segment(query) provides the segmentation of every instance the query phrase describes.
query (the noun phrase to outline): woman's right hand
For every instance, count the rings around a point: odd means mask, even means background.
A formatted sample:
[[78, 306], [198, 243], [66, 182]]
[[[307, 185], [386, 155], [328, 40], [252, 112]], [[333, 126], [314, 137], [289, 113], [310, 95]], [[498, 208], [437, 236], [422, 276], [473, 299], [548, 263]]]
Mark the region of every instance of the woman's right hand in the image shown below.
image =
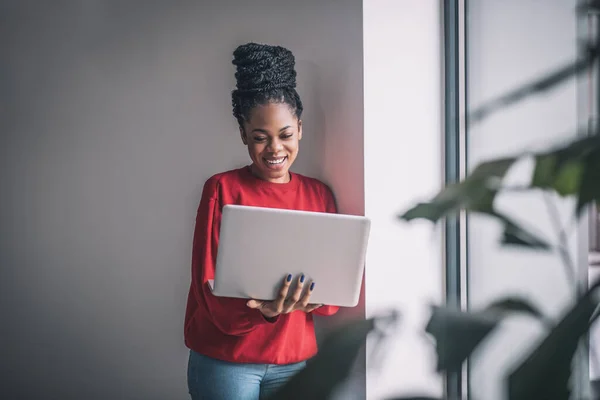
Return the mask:
[[288, 274], [284, 279], [277, 298], [271, 301], [249, 300], [247, 306], [254, 309], [258, 309], [266, 318], [274, 318], [281, 314], [287, 314], [296, 311], [310, 312], [322, 306], [321, 304], [310, 304], [310, 298], [311, 294], [314, 289], [315, 284], [313, 281], [304, 295], [302, 293], [304, 286], [304, 275], [298, 277], [297, 285], [292, 295], [288, 297], [289, 291], [292, 281], [292, 275]]

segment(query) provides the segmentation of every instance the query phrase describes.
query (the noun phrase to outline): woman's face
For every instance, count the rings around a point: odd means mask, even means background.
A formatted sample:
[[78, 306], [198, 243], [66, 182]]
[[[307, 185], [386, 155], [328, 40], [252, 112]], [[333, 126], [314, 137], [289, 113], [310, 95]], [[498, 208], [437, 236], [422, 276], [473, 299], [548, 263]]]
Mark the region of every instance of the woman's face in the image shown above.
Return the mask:
[[249, 121], [245, 121], [243, 128], [240, 128], [241, 136], [244, 143], [248, 148], [249, 155], [253, 162], [253, 172], [260, 178], [267, 181], [277, 183], [285, 183], [289, 181], [289, 169], [297, 157], [300, 141], [302, 137], [302, 122], [298, 120], [288, 105], [280, 103], [270, 103], [255, 108], [252, 112]]

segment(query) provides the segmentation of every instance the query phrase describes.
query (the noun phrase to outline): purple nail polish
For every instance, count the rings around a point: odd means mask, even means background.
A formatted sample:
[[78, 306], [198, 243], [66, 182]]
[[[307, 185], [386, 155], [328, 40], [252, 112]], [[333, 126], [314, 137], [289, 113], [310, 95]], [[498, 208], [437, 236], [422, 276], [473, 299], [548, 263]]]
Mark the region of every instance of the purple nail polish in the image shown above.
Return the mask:
[[292, 275], [290, 274], [288, 274], [287, 278], [287, 282], [290, 282], [292, 278]]
[[303, 274], [300, 279], [300, 282], [303, 283], [305, 279], [305, 277]]
[[315, 284], [313, 281], [310, 286], [310, 287], [311, 292], [314, 288]]

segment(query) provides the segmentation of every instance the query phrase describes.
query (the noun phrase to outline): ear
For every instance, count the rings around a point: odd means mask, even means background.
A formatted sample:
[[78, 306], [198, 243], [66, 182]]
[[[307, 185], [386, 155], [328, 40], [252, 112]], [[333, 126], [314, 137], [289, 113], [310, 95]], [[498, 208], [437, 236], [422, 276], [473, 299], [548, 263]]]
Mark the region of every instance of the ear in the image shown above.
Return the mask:
[[241, 138], [244, 145], [248, 145], [248, 142], [246, 134], [244, 129], [240, 125], [239, 129]]
[[302, 138], [302, 120], [298, 120], [298, 140], [301, 140]]

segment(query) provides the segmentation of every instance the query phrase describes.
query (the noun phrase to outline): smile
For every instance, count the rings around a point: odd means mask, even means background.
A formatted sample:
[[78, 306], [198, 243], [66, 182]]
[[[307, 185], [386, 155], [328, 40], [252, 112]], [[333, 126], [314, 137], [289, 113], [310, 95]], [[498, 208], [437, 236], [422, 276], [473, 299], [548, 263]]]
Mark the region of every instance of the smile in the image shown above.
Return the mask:
[[265, 158], [266, 163], [272, 165], [276, 165], [281, 164], [286, 160], [287, 156], [284, 157], [272, 159], [267, 159]]
[[289, 158], [285, 155], [284, 157], [268, 158], [263, 158], [265, 164], [267, 168], [272, 170], [279, 171], [285, 169], [287, 164], [286, 160]]

